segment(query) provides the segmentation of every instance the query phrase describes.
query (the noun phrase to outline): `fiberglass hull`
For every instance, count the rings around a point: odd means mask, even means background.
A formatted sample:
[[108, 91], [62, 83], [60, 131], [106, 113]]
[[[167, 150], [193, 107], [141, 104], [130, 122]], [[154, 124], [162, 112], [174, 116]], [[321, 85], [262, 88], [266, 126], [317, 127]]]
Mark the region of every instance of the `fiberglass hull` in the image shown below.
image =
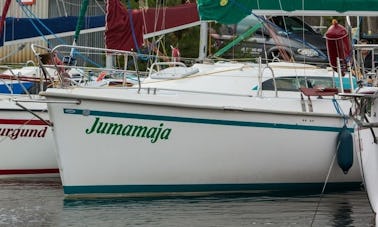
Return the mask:
[[[51, 128], [47, 123], [28, 112], [17, 106], [13, 99], [17, 98], [30, 100], [28, 96], [18, 95], [8, 96], [3, 94], [0, 101], [0, 140], [1, 148], [0, 153], [1, 157], [0, 162], [0, 177], [54, 176], [58, 176], [59, 172], [58, 167]], [[44, 120], [48, 120], [48, 116], [46, 104], [36, 103], [28, 103], [26, 104], [21, 104], [31, 111], [37, 114]]]
[[[337, 136], [344, 124], [343, 118], [336, 112], [331, 98], [315, 99], [311, 104], [315, 112], [303, 111], [303, 102], [298, 98], [264, 98], [244, 96], [236, 96], [163, 90], [149, 94], [144, 89], [140, 93], [132, 89], [49, 89], [43, 94], [52, 102], [48, 104], [50, 117], [54, 123], [54, 138], [56, 143], [61, 176], [65, 194], [74, 196], [89, 195], [133, 195], [149, 193], [172, 193], [257, 190], [299, 190], [313, 186], [320, 191], [332, 166], [327, 185], [343, 184], [360, 185], [361, 179], [357, 161], [345, 175], [335, 161]], [[345, 100], [339, 100], [340, 106], [346, 110], [351, 104]], [[349, 125], [349, 130], [353, 132], [353, 126]]]

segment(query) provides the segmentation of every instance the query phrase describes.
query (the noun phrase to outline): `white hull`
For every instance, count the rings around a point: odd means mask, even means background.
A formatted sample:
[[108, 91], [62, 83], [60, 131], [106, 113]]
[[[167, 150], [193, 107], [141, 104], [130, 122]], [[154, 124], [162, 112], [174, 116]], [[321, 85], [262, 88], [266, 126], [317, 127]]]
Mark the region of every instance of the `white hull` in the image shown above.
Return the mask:
[[[1, 147], [0, 152], [1, 157], [0, 162], [0, 177], [22, 177], [59, 176], [59, 173], [56, 158], [56, 154], [54, 150], [54, 143], [50, 126], [30, 113], [18, 107], [12, 99], [23, 99], [30, 100], [28, 96], [22, 95], [12, 95], [14, 96], [1, 95], [0, 104], [0, 143]], [[44, 119], [49, 120], [46, 104], [36, 103], [20, 103], [27, 108], [37, 114]]]
[[[373, 135], [370, 129], [364, 129], [358, 131], [357, 138], [360, 148], [359, 156], [359, 160], [361, 163], [361, 172], [363, 176], [365, 186], [368, 196], [370, 204], [374, 212], [377, 213], [378, 209], [378, 183], [377, 179], [378, 173], [378, 145], [374, 141]], [[376, 224], [377, 222], [377, 218], [376, 216]]]
[[[54, 132], [62, 181], [66, 195], [102, 194], [169, 193], [263, 189], [282, 190], [287, 189], [300, 190], [307, 187], [315, 187], [320, 191], [326, 179], [330, 166], [333, 165], [327, 186], [337, 183], [359, 184], [361, 180], [357, 161], [346, 176], [333, 160], [336, 150], [336, 138], [343, 125], [343, 118], [336, 112], [331, 98], [316, 99], [312, 100], [313, 112], [303, 111], [299, 93], [287, 98], [268, 98], [159, 90], [156, 94], [147, 94], [147, 89], [138, 94], [134, 89], [94, 89], [76, 88], [74, 89], [48, 89], [45, 94], [51, 101], [71, 101], [80, 100], [80, 104], [49, 103], [49, 115], [54, 123]], [[98, 133], [90, 131], [92, 127], [100, 122], [118, 124], [123, 127], [122, 131]], [[128, 128], [136, 126], [145, 126], [148, 132], [144, 136], [127, 134]], [[337, 100], [345, 112], [350, 106], [350, 102], [345, 100]], [[154, 128], [161, 133], [156, 142], [152, 137]], [[349, 125], [350, 130], [353, 131], [353, 126]]]

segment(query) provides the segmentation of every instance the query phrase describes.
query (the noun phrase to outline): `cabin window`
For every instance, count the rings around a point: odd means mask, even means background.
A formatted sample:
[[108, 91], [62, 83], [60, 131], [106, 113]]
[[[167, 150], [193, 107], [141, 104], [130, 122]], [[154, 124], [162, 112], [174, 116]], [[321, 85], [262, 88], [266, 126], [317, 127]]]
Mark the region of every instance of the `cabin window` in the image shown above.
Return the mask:
[[[298, 91], [300, 87], [313, 88], [330, 88], [334, 87], [334, 83], [332, 79], [333, 78], [325, 77], [298, 77], [292, 76], [294, 77], [282, 77], [276, 78], [276, 82], [277, 90], [280, 91]], [[270, 79], [263, 82], [262, 87], [263, 90], [274, 90], [274, 84], [273, 79]]]
[[[279, 77], [281, 78], [276, 78], [276, 82], [277, 90], [284, 91], [298, 91], [300, 84], [298, 78], [294, 77]], [[262, 87], [263, 90], [274, 90], [274, 83], [273, 79], [266, 80], [268, 81], [263, 82]]]
[[333, 84], [332, 78], [309, 78], [308, 81], [309, 86], [307, 87], [314, 88], [330, 88], [334, 87], [334, 82]]

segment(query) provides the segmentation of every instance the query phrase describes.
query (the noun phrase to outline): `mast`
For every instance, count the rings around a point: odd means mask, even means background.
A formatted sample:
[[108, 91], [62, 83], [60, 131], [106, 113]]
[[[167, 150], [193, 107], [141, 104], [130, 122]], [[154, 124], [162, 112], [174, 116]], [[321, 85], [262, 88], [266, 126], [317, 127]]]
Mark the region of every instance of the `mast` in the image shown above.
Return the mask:
[[201, 21], [200, 28], [200, 36], [199, 51], [199, 55], [198, 60], [202, 61], [205, 60], [207, 53], [208, 32], [208, 23], [204, 21]]
[[[78, 38], [80, 34], [80, 32], [84, 25], [85, 14], [86, 14], [87, 9], [89, 1], [90, 0], [83, 0], [80, 11], [79, 17], [77, 21], [76, 28], [74, 36], [73, 44], [71, 45], [76, 46]], [[72, 48], [70, 54], [70, 62], [74, 57], [74, 48]]]
[[6, 0], [5, 5], [4, 5], [1, 17], [0, 24], [0, 37], [2, 34], [4, 25], [7, 13], [8, 12], [11, 1], [12, 0]]

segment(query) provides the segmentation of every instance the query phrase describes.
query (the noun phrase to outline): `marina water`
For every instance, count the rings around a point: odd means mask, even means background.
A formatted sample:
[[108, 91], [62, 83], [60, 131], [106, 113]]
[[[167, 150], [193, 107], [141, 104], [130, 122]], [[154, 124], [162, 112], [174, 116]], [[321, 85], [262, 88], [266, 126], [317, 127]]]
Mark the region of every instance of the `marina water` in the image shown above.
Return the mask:
[[121, 226], [159, 226], [163, 227], [174, 226], [296, 226], [372, 226], [374, 219], [366, 193], [363, 189], [348, 191], [327, 193], [321, 197], [317, 194], [303, 192], [299, 194], [284, 195], [267, 193], [253, 193], [181, 197], [128, 198], [83, 200], [77, 199], [65, 199], [59, 178], [47, 178], [43, 179], [0, 179], [0, 226]]

